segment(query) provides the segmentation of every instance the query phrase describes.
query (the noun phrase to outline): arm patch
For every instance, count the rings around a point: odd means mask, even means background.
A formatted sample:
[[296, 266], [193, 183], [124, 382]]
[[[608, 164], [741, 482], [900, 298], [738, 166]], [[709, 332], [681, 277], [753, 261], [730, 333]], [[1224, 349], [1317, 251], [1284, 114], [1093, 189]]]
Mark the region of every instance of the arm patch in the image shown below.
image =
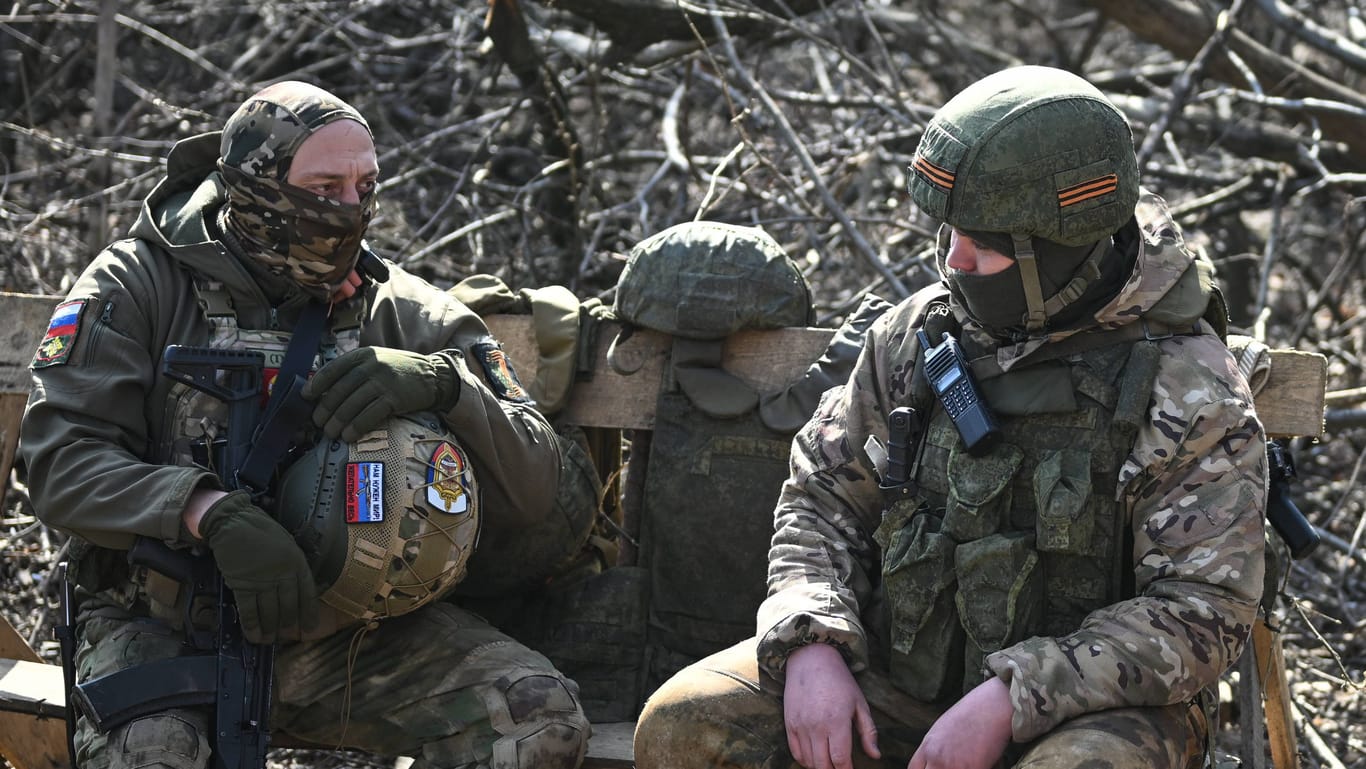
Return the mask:
[[496, 341], [491, 340], [473, 345], [471, 349], [482, 368], [489, 386], [500, 399], [518, 403], [529, 403], [533, 400], [520, 381], [504, 351]]
[[63, 302], [55, 308], [45, 333], [36, 350], [31, 368], [36, 369], [67, 363], [80, 331], [85, 307], [94, 300], [90, 298], [82, 298]]

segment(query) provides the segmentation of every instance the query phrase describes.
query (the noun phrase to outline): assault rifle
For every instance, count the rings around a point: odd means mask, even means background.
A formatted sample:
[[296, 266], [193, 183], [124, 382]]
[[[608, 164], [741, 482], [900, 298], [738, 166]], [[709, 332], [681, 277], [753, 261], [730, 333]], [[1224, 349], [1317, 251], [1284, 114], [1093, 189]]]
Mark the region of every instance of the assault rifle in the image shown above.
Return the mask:
[[1321, 538], [1319, 534], [1295, 504], [1290, 494], [1289, 483], [1297, 477], [1292, 454], [1283, 440], [1275, 439], [1266, 442], [1270, 478], [1266, 517], [1287, 547], [1293, 559], [1300, 559], [1312, 553], [1320, 545]]
[[[236, 604], [210, 554], [201, 548], [174, 550], [159, 540], [139, 537], [129, 553], [130, 562], [150, 568], [179, 581], [185, 632], [190, 646], [201, 653], [145, 663], [76, 685], [71, 698], [98, 730], [105, 732], [138, 717], [176, 707], [214, 706], [212, 747], [215, 769], [259, 769], [265, 766], [274, 657], [273, 645], [252, 643], [243, 636]], [[203, 448], [226, 490], [245, 488], [255, 494], [261, 489], [246, 483], [240, 473], [247, 463], [261, 416], [260, 402], [264, 356], [258, 352], [172, 345], [165, 349], [163, 371], [166, 376], [220, 399], [228, 405], [228, 432]], [[203, 599], [211, 599], [217, 606], [216, 630], [201, 630], [194, 611], [206, 603]]]

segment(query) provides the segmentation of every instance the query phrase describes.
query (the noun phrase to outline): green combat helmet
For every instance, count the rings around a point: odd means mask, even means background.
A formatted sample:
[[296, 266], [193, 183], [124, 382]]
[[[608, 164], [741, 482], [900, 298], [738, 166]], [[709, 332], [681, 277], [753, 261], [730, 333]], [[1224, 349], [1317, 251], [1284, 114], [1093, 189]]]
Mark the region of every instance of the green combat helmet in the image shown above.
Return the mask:
[[708, 221], [678, 224], [641, 241], [632, 250], [618, 284], [614, 312], [623, 321], [688, 339], [719, 339], [743, 328], [774, 328], [808, 325], [812, 320], [810, 291], [803, 276], [774, 239], [761, 229]]
[[811, 294], [805, 278], [776, 241], [762, 229], [708, 221], [696, 221], [675, 225], [639, 242], [630, 252], [628, 262], [618, 281], [614, 312], [626, 325], [608, 351], [608, 361], [620, 374], [632, 373], [618, 366], [617, 348], [637, 325], [674, 336], [669, 365], [677, 385], [698, 408], [710, 416], [739, 416], [758, 405], [759, 393], [722, 368], [723, 339], [740, 329], [767, 329], [809, 325], [814, 321]]
[[323, 602], [344, 616], [365, 621], [404, 614], [445, 595], [462, 580], [480, 528], [480, 494], [468, 456], [436, 416], [420, 413], [397, 417], [351, 444], [325, 439], [289, 467], [280, 483], [278, 520], [293, 535], [308, 559]]
[[[1104, 243], [1132, 218], [1139, 193], [1138, 171], [1131, 130], [1124, 115], [1093, 85], [1071, 73], [1048, 67], [1028, 66], [1006, 69], [974, 83], [941, 107], [925, 130], [912, 164], [909, 187], [912, 199], [925, 213], [961, 230], [998, 236], [987, 241], [1013, 243], [1028, 310], [1024, 325], [1029, 332], [1043, 329], [1046, 320], [1078, 297], [1097, 276], [1103, 248], [1092, 249], [1070, 279], [1051, 297], [1044, 297], [1038, 273], [1049, 245], [1061, 249]], [[1041, 240], [1046, 251], [1035, 257]]]

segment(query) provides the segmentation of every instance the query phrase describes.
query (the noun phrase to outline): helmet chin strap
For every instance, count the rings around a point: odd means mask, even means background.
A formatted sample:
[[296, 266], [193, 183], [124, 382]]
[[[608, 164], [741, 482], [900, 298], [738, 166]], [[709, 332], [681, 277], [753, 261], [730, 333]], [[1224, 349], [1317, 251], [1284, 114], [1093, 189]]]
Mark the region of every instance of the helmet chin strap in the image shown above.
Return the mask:
[[1089, 286], [1101, 278], [1101, 262], [1112, 243], [1111, 238], [1105, 238], [1095, 244], [1085, 260], [1078, 268], [1069, 282], [1045, 302], [1044, 309], [1049, 318], [1055, 317], [1066, 307], [1079, 299]]
[[1025, 326], [1027, 333], [1043, 330], [1048, 319], [1055, 316], [1082, 296], [1086, 289], [1101, 276], [1101, 262], [1111, 243], [1109, 238], [1102, 239], [1093, 246], [1086, 259], [1079, 267], [1067, 284], [1045, 301], [1039, 276], [1037, 256], [1032, 246], [1032, 240], [1028, 235], [1011, 234], [1015, 258], [1018, 264], [1027, 308]]
[[1026, 331], [1035, 332], [1043, 329], [1047, 319], [1035, 252], [1032, 247], [1032, 240], [1028, 235], [1012, 234], [1015, 259], [1020, 269], [1020, 273], [1027, 309], [1025, 324]]

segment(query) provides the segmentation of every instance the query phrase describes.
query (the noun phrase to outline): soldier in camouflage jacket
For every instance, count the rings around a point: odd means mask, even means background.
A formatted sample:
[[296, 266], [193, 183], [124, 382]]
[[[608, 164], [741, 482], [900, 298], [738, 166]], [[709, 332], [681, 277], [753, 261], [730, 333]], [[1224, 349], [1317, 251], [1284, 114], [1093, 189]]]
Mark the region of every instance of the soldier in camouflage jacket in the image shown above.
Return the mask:
[[[1239, 655], [1257, 611], [1264, 571], [1265, 441], [1247, 385], [1222, 340], [1222, 308], [1213, 298], [1210, 264], [1185, 246], [1160, 197], [1140, 191], [1128, 124], [1094, 87], [1073, 75], [1039, 66], [998, 72], [968, 88], [936, 113], [912, 166], [911, 195], [922, 210], [945, 221], [937, 252], [943, 283], [915, 294], [872, 325], [850, 381], [829, 391], [793, 443], [792, 470], [776, 509], [767, 599], [758, 612], [756, 638], [695, 664], [655, 693], [640, 719], [637, 766], [830, 766], [989, 767], [1200, 767], [1209, 729], [1197, 698]], [[924, 374], [921, 328], [933, 346], [946, 333], [960, 341], [998, 422], [1000, 435], [987, 451], [968, 450]], [[887, 496], [889, 413], [908, 404], [922, 417], [909, 499]]]

